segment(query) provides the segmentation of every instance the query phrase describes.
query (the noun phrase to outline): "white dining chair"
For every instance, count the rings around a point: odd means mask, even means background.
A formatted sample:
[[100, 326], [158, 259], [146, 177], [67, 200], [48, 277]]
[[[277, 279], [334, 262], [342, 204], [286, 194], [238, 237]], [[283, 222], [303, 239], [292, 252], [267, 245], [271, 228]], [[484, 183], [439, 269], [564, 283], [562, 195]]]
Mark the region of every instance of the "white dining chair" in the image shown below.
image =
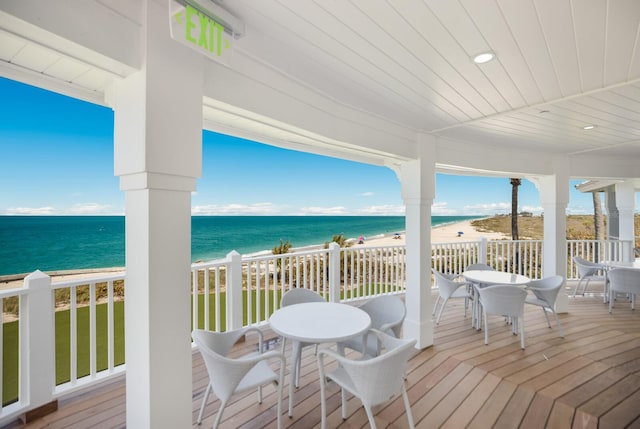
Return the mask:
[[479, 271], [495, 271], [495, 269], [487, 264], [483, 263], [475, 263], [467, 266], [464, 271], [478, 270]]
[[613, 308], [617, 292], [629, 294], [631, 303], [631, 310], [635, 310], [635, 303], [636, 295], [640, 294], [640, 269], [626, 268], [616, 268], [609, 271], [608, 276], [610, 284], [609, 285], [609, 313], [611, 313]]
[[[401, 333], [402, 325], [406, 315], [406, 306], [402, 299], [394, 295], [382, 295], [371, 299], [360, 306], [358, 308], [366, 312], [371, 317], [371, 328], [376, 329], [394, 337], [399, 338]], [[382, 345], [377, 336], [365, 334], [363, 337], [355, 337], [337, 344], [338, 351], [344, 356], [344, 349], [347, 348], [358, 351], [373, 357], [379, 355], [381, 351]]]
[[457, 281], [458, 278], [462, 278], [458, 275], [448, 275], [440, 272], [432, 268], [435, 280], [435, 283], [438, 289], [438, 296], [435, 301], [432, 313], [435, 316], [437, 310], [436, 324], [439, 324], [442, 313], [448, 301], [455, 298], [461, 298], [465, 300], [464, 307], [464, 316], [466, 316], [469, 300], [473, 297], [469, 289], [469, 283], [462, 281]]
[[487, 315], [496, 315], [503, 316], [508, 318], [519, 327], [520, 332], [521, 348], [525, 349], [524, 307], [527, 294], [524, 287], [509, 285], [492, 285], [482, 288], [477, 288], [484, 321], [485, 337], [485, 344], [489, 345], [489, 336]]
[[607, 282], [603, 272], [607, 269], [605, 265], [589, 261], [583, 258], [574, 255], [573, 259], [577, 269], [579, 280], [574, 289], [573, 296], [576, 296], [580, 285], [584, 282], [582, 290], [582, 295], [584, 295], [587, 289], [589, 282], [594, 281], [601, 281], [605, 284], [603, 285], [605, 297], [606, 297], [608, 289], [607, 288]]
[[[280, 306], [281, 307], [303, 303], [314, 302], [327, 302], [324, 297], [312, 290], [304, 288], [294, 288], [284, 293], [281, 299]], [[299, 385], [299, 380], [301, 364], [301, 352], [304, 347], [313, 346], [315, 347], [315, 351], [317, 354], [317, 344], [311, 343], [302, 343], [293, 339], [292, 344], [292, 366], [295, 377], [294, 383], [297, 388]], [[282, 336], [282, 353], [285, 353], [286, 338]]]
[[551, 325], [547, 314], [549, 311], [553, 313], [559, 330], [560, 337], [564, 338], [564, 336], [561, 323], [555, 310], [555, 303], [559, 292], [564, 283], [564, 278], [558, 274], [541, 279], [532, 281], [527, 285], [526, 289], [532, 292], [534, 295], [528, 295], [524, 303], [541, 307], [546, 319], [549, 329]]
[[[246, 327], [239, 329], [220, 333], [204, 330], [194, 330], [191, 335], [203, 358], [209, 377], [209, 382], [205, 391], [196, 424], [201, 424], [205, 407], [211, 390], [218, 397], [221, 402], [213, 424], [214, 429], [218, 427], [225, 407], [228, 401], [234, 394], [248, 390], [258, 388], [258, 402], [262, 404], [262, 386], [272, 383], [276, 385], [277, 397], [277, 427], [281, 429], [282, 388], [284, 380], [285, 358], [282, 353], [274, 351], [263, 352], [263, 333], [256, 327]], [[252, 331], [258, 334], [258, 351], [240, 357], [232, 358], [228, 357], [232, 348], [239, 339]], [[269, 365], [269, 360], [280, 360], [279, 373], [274, 372]]]
[[[376, 336], [383, 345], [384, 352], [375, 357], [354, 360], [344, 356], [337, 352], [329, 349], [321, 349], [318, 353], [317, 358], [320, 376], [321, 410], [321, 428], [326, 429], [326, 394], [325, 389], [326, 379], [331, 380], [341, 387], [342, 413], [343, 420], [347, 419], [346, 400], [345, 390], [349, 392], [360, 399], [365, 409], [371, 428], [375, 429], [376, 425], [372, 407], [385, 403], [400, 394], [403, 398], [409, 428], [415, 428], [409, 400], [404, 384], [409, 359], [416, 343], [416, 339], [399, 339], [373, 329], [369, 331], [369, 336]], [[334, 358], [338, 363], [337, 369], [327, 373], [325, 369], [325, 357]]]

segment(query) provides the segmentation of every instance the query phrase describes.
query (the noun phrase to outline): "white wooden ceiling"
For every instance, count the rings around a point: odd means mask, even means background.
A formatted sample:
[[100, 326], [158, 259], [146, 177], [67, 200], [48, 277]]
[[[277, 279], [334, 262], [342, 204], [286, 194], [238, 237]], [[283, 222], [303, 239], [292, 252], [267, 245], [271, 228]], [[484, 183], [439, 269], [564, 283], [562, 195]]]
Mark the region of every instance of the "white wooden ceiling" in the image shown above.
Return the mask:
[[[569, 154], [599, 151], [607, 155], [640, 156], [640, 0], [335, 0], [237, 0], [223, 3], [246, 22], [247, 34], [237, 45], [239, 50], [261, 58], [277, 69], [346, 104], [391, 119], [414, 129], [457, 140]], [[498, 56], [489, 63], [478, 65], [471, 60], [474, 54], [490, 50]], [[590, 124], [597, 126], [588, 132], [581, 127]]]
[[[640, 0], [229, 0], [220, 3], [244, 21], [247, 34], [235, 44], [235, 54], [256, 59], [273, 70], [342, 105], [386, 119], [408, 129], [458, 141], [567, 155], [588, 153], [640, 159]], [[37, 32], [23, 30], [0, 8], [0, 74], [9, 77], [30, 72], [33, 79], [41, 79], [44, 87], [69, 86], [85, 99], [99, 99], [108, 84], [134, 71], [132, 67], [113, 62], [69, 43], [64, 50]], [[108, 13], [123, 16], [138, 26], [140, 9], [123, 0], [95, 0]], [[478, 66], [470, 58], [483, 51], [493, 51], [497, 56], [493, 61]], [[230, 124], [258, 133], [255, 122], [228, 117]], [[597, 126], [588, 132], [581, 127], [591, 124]]]

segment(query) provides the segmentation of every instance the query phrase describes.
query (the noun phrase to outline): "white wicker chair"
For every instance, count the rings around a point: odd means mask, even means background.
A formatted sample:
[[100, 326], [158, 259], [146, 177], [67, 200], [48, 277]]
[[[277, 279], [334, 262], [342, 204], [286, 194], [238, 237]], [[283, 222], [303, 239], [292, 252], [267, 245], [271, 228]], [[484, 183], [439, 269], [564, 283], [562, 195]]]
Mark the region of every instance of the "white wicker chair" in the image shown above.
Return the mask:
[[[432, 269], [435, 278], [435, 282], [438, 289], [439, 294], [434, 304], [432, 315], [435, 315], [437, 310], [436, 324], [439, 324], [442, 313], [449, 299], [456, 298], [465, 298], [465, 318], [468, 305], [468, 301], [473, 297], [469, 290], [469, 283], [465, 282], [455, 281], [458, 275], [446, 275], [434, 269]], [[438, 305], [441, 300], [443, 301], [438, 310]]]
[[[294, 288], [284, 293], [281, 299], [280, 307], [284, 307], [295, 304], [311, 302], [326, 302], [326, 300], [319, 294], [309, 289], [301, 288]], [[311, 346], [315, 346], [317, 351], [317, 344], [311, 343], [303, 343], [293, 340], [292, 343], [292, 360], [291, 364], [293, 369], [292, 374], [295, 381], [295, 386], [299, 387], [299, 378], [300, 368], [301, 352], [304, 347]], [[282, 336], [282, 353], [285, 353], [286, 338]]]
[[[371, 319], [371, 324], [370, 328], [378, 330], [397, 338], [400, 337], [402, 325], [406, 315], [406, 308], [404, 302], [399, 297], [391, 295], [383, 295], [371, 299], [359, 307], [369, 315]], [[357, 337], [337, 344], [338, 352], [344, 355], [344, 348], [349, 348], [363, 353], [373, 357], [380, 354], [382, 345], [375, 335], [368, 335], [366, 334], [362, 337]]]
[[[281, 429], [282, 388], [284, 380], [285, 359], [283, 354], [275, 351], [263, 352], [263, 339], [262, 332], [253, 326], [240, 329], [221, 333], [203, 330], [193, 330], [192, 336], [204, 360], [209, 376], [209, 383], [205, 391], [197, 420], [197, 424], [201, 424], [204, 411], [211, 390], [221, 401], [213, 426], [214, 429], [218, 427], [226, 404], [233, 394], [258, 387], [258, 401], [262, 403], [262, 386], [272, 382], [276, 384], [277, 394], [277, 427]], [[258, 351], [238, 358], [232, 358], [226, 357], [236, 342], [248, 332], [255, 332], [259, 334]], [[281, 360], [279, 374], [272, 370], [267, 361], [273, 359]]]
[[[320, 376], [322, 428], [326, 428], [326, 398], [325, 387], [326, 379], [332, 380], [341, 387], [342, 409], [342, 418], [346, 420], [346, 397], [345, 390], [350, 392], [361, 400], [369, 420], [372, 429], [376, 428], [375, 420], [372, 411], [372, 407], [386, 402], [399, 394], [403, 396], [409, 427], [413, 429], [414, 425], [410, 404], [404, 383], [408, 360], [416, 343], [415, 339], [408, 340], [395, 338], [373, 328], [368, 335], [377, 337], [384, 347], [384, 352], [377, 357], [361, 360], [353, 360], [343, 356], [333, 350], [325, 349], [320, 350], [317, 357]], [[325, 373], [325, 357], [331, 357], [337, 360], [339, 365], [333, 372]]]
[[[527, 292], [521, 287], [510, 285], [493, 285], [482, 288], [478, 288], [480, 305], [482, 305], [482, 311], [484, 319], [485, 339], [486, 346], [489, 342], [488, 323], [487, 314], [504, 316], [509, 318], [520, 327], [521, 344], [521, 348], [525, 350], [524, 311], [524, 306]], [[514, 325], [514, 334], [516, 333]]]
[[579, 277], [579, 280], [575, 287], [573, 295], [575, 298], [580, 285], [585, 281], [582, 291], [582, 295], [584, 295], [590, 281], [603, 281], [605, 298], [607, 293], [607, 283], [605, 280], [605, 276], [602, 274], [607, 267], [602, 264], [596, 263], [589, 261], [577, 256], [576, 255], [573, 259], [577, 269]]
[[609, 291], [610, 294], [609, 299], [609, 314], [612, 310], [616, 292], [620, 292], [630, 294], [631, 305], [631, 309], [635, 311], [635, 299], [637, 294], [640, 294], [640, 270], [629, 268], [616, 268], [609, 271], [608, 276], [610, 284]]
[[527, 285], [526, 289], [532, 291], [534, 296], [528, 295], [525, 301], [526, 304], [535, 305], [541, 307], [545, 315], [549, 328], [552, 328], [548, 317], [547, 310], [553, 312], [559, 331], [560, 337], [564, 338], [562, 326], [555, 310], [555, 303], [560, 289], [564, 283], [564, 277], [557, 275], [541, 279], [532, 281]]
[[490, 271], [495, 271], [495, 269], [487, 264], [483, 263], [474, 263], [476, 264], [471, 264], [466, 267], [465, 270], [466, 271], [476, 270], [481, 271], [485, 270]]

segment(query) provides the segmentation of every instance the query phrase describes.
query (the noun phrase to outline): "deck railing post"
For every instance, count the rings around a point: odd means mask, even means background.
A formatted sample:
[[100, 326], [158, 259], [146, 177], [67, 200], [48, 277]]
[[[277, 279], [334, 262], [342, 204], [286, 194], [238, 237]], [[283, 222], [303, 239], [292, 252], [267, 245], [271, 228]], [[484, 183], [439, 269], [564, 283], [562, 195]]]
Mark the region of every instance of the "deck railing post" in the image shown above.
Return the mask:
[[487, 264], [488, 262], [488, 241], [486, 237], [480, 237], [478, 249], [478, 263], [483, 263]]
[[20, 340], [20, 360], [21, 375], [20, 379], [21, 401], [27, 410], [33, 410], [52, 402], [55, 385], [55, 339], [54, 328], [55, 324], [53, 295], [51, 285], [51, 278], [47, 275], [38, 270], [28, 275], [24, 280], [24, 287], [30, 291], [25, 298], [21, 299], [20, 306], [21, 323], [19, 336]]
[[227, 254], [228, 267], [227, 280], [226, 302], [227, 310], [227, 330], [240, 329], [243, 325], [242, 280], [242, 256], [235, 250]]
[[340, 258], [341, 250], [339, 244], [335, 242], [329, 243], [329, 302], [340, 302], [340, 289], [341, 285], [340, 280]]

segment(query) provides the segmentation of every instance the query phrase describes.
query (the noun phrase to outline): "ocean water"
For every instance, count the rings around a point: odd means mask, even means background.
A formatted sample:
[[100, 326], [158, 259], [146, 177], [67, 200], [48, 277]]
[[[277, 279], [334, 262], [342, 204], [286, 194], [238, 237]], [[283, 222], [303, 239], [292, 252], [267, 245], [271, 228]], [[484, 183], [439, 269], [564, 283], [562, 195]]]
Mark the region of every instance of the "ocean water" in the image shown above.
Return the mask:
[[[37, 269], [44, 271], [56, 271], [99, 268], [124, 267], [125, 232], [124, 217], [118, 216], [0, 216], [0, 276], [33, 272]], [[246, 254], [267, 251], [287, 240], [295, 247], [323, 244], [328, 241], [336, 234], [342, 234], [348, 238], [367, 237], [405, 231], [405, 218], [401, 216], [195, 216], [192, 219], [192, 261], [220, 259], [233, 250]], [[476, 218], [467, 216], [432, 216], [432, 226], [436, 226]]]

